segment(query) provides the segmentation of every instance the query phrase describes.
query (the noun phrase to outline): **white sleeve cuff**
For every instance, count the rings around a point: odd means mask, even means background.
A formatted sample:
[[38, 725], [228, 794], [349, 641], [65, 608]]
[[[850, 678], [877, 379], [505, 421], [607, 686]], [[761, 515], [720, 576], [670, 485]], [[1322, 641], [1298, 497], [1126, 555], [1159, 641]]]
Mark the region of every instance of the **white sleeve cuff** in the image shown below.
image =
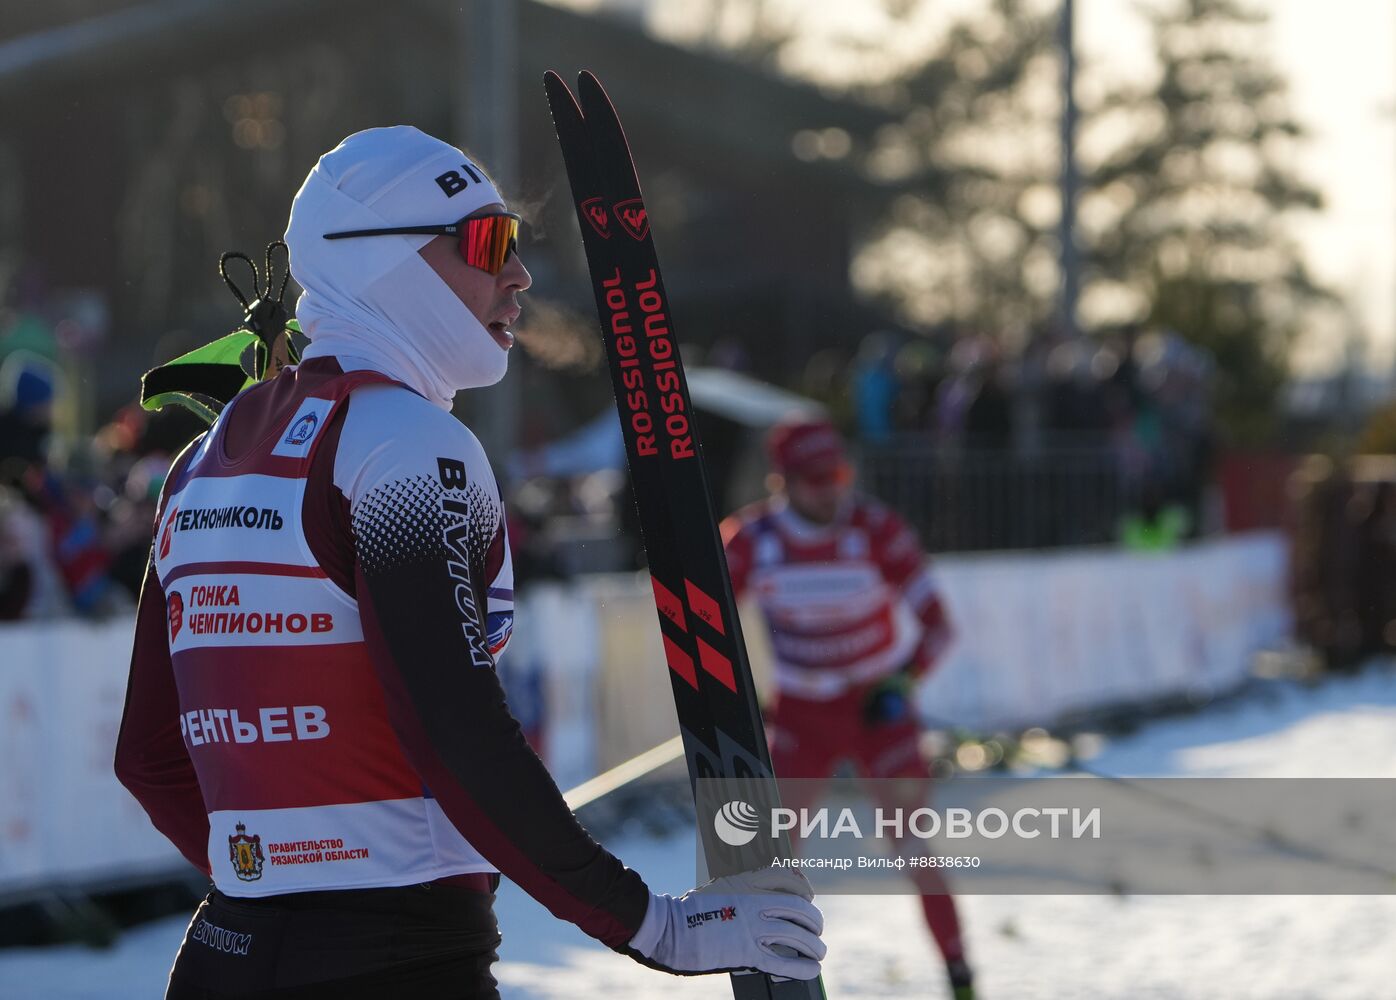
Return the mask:
[[629, 942], [629, 947], [647, 957], [651, 958], [666, 929], [670, 907], [670, 896], [651, 893], [646, 914], [638, 930]]

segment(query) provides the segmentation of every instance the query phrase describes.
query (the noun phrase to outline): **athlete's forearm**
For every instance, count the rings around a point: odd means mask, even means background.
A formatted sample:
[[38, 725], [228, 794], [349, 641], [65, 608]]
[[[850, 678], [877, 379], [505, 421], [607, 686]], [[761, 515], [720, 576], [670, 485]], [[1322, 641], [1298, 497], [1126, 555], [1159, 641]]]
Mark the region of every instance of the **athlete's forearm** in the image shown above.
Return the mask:
[[937, 597], [921, 609], [917, 617], [922, 628], [922, 635], [912, 666], [913, 675], [922, 678], [928, 676], [939, 664], [954, 638], [954, 629], [945, 610], [944, 603]]
[[479, 614], [471, 605], [472, 587], [451, 578], [443, 552], [392, 565], [357, 566], [357, 588], [364, 633], [387, 698], [389, 715], [409, 760], [456, 827], [486, 859], [552, 911], [612, 947], [624, 946], [643, 920], [650, 894], [640, 877], [597, 844], [578, 823], [508, 709], [478, 622], [461, 618]]

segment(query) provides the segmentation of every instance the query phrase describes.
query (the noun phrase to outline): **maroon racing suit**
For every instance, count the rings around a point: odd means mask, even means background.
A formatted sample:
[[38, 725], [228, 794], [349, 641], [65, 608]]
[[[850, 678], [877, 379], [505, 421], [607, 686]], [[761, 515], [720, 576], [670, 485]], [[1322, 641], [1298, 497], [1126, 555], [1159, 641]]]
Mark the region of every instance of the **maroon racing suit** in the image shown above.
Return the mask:
[[217, 885], [194, 919], [172, 975], [169, 997], [259, 996], [495, 996], [489, 967], [498, 938], [489, 903], [500, 872], [554, 912], [614, 949], [623, 949], [644, 920], [650, 895], [644, 881], [585, 833], [509, 712], [494, 665], [512, 627], [513, 593], [503, 513], [493, 475], [475, 437], [449, 414], [358, 361], [325, 357], [310, 360], [242, 393], [175, 463], [162, 495], [152, 555], [140, 600], [126, 706], [116, 752], [116, 772], [164, 835]]
[[[802, 796], [785, 796], [787, 808], [813, 808], [819, 780], [829, 777], [841, 760], [851, 760], [865, 779], [923, 779], [929, 795], [930, 773], [919, 746], [920, 728], [913, 711], [891, 720], [871, 717], [867, 707], [877, 688], [901, 673], [918, 680], [930, 673], [953, 633], [930, 564], [912, 530], [889, 508], [866, 496], [854, 495], [831, 524], [819, 526], [800, 517], [781, 496], [745, 507], [724, 521], [721, 530], [735, 594], [754, 598], [767, 622], [774, 665], [775, 695], [769, 707], [768, 735], [775, 773], [782, 779], [801, 779]], [[937, 868], [913, 868], [927, 922], [948, 963], [963, 963], [964, 950], [953, 899]]]

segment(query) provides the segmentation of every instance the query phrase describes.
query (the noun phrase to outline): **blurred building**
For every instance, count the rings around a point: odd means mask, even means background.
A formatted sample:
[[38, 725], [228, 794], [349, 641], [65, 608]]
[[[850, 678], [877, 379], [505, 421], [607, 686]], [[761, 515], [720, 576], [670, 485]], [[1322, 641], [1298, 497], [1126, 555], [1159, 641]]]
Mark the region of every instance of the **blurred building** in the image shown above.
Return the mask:
[[[515, 86], [489, 89], [515, 102], [517, 175], [500, 177], [505, 192], [533, 216], [528, 259], [536, 291], [590, 313], [592, 297], [541, 82], [544, 69], [597, 71], [622, 111], [640, 167], [683, 339], [701, 344], [735, 340], [746, 348], [756, 371], [777, 372], [831, 343], [853, 345], [878, 319], [851, 298], [847, 268], [861, 229], [886, 193], [862, 179], [843, 150], [884, 123], [879, 113], [711, 54], [677, 48], [647, 35], [637, 23], [577, 13], [531, 0], [381, 4], [357, 0], [145, 0], [71, 0], [8, 10], [0, 31], [0, 256], [12, 274], [22, 265], [52, 289], [82, 289], [106, 299], [108, 323], [100, 343], [89, 344], [92, 388], [102, 412], [131, 397], [137, 372], [229, 329], [237, 310], [216, 276], [218, 255], [231, 247], [253, 253], [281, 234], [292, 195], [318, 155], [348, 133], [378, 124], [409, 123], [472, 146], [469, 123], [480, 119], [481, 80], [509, 70]], [[482, 41], [485, 6], [513, 20]], [[838, 138], [811, 160], [809, 138]]]

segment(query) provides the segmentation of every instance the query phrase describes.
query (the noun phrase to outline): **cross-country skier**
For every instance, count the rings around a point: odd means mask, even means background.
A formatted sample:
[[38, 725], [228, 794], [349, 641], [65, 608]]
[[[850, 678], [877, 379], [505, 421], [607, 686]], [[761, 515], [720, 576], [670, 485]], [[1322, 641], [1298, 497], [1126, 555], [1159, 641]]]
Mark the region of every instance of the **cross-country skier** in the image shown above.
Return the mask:
[[[776, 426], [768, 439], [772, 496], [737, 512], [723, 522], [722, 533], [735, 594], [753, 594], [769, 627], [776, 685], [768, 726], [774, 770], [779, 778], [826, 779], [841, 760], [851, 760], [866, 779], [931, 779], [919, 746], [919, 727], [911, 704], [914, 684], [929, 674], [953, 633], [927, 559], [913, 531], [888, 507], [852, 489], [853, 476], [843, 442], [833, 425], [818, 419], [795, 419]], [[954, 901], [936, 868], [913, 868], [925, 917], [944, 958], [955, 1000], [971, 1000], [974, 996]], [[799, 810], [814, 802], [794, 802], [787, 793], [784, 805]]]
[[518, 223], [483, 170], [460, 150], [407, 126], [357, 132], [319, 160], [294, 200], [286, 234], [293, 274], [304, 290], [296, 312], [311, 343], [301, 364], [243, 392], [175, 462], [163, 494], [140, 605], [116, 770], [156, 825], [215, 885], [194, 916], [171, 973], [167, 998], [273, 997], [497, 997], [491, 970], [499, 937], [491, 903], [501, 872], [561, 918], [646, 965], [680, 974], [751, 968], [807, 980], [820, 972], [822, 919], [803, 876], [779, 869], [728, 877], [677, 899], [655, 893], [579, 826], [506, 707], [494, 666], [513, 628], [511, 559], [496, 482], [479, 442], [449, 411], [456, 391], [496, 383], [505, 373], [520, 293], [532, 283], [515, 247]]

